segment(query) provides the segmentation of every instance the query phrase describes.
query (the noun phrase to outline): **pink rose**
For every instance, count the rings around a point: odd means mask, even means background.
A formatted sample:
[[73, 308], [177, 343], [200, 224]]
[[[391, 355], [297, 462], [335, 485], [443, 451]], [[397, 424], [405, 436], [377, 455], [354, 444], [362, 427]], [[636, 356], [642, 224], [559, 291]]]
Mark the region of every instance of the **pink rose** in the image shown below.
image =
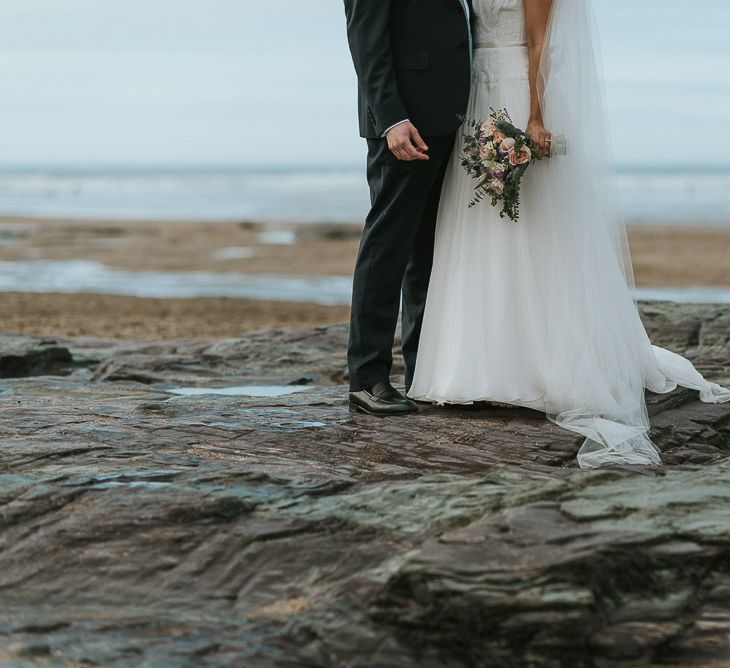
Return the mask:
[[508, 155], [510, 164], [515, 165], [522, 165], [527, 163], [532, 159], [532, 154], [530, 150], [527, 146], [523, 146], [518, 153], [513, 149], [508, 151]]
[[479, 154], [481, 158], [491, 158], [494, 156], [494, 152], [493, 148], [489, 145], [480, 145], [479, 150]]
[[481, 126], [481, 132], [485, 135], [491, 135], [496, 129], [496, 128], [493, 123], [489, 122], [484, 122]]
[[501, 150], [508, 152], [515, 148], [516, 143], [515, 139], [510, 137], [506, 137], [501, 144]]

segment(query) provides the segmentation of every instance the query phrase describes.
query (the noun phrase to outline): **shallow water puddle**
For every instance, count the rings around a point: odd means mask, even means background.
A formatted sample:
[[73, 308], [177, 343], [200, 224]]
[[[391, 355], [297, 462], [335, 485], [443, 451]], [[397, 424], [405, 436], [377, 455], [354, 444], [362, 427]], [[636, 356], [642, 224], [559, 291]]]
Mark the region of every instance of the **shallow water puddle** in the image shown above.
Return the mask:
[[[83, 293], [127, 295], [132, 296], [158, 298], [222, 297], [293, 301], [332, 305], [349, 303], [353, 280], [347, 276], [291, 276], [244, 274], [235, 272], [193, 271], [166, 272], [162, 271], [129, 271], [105, 266], [97, 262], [85, 260], [35, 260], [31, 261], [0, 261], [0, 291]], [[242, 257], [243, 246], [222, 250], [217, 259], [231, 259], [231, 256]]]
[[[333, 305], [345, 305], [350, 303], [352, 284], [351, 276], [287, 276], [208, 271], [170, 272], [158, 271], [128, 271], [107, 267], [97, 262], [85, 260], [22, 260], [18, 261], [0, 261], [0, 291], [113, 294], [155, 298], [234, 297], [263, 300], [278, 300]], [[663, 288], [637, 288], [634, 295], [642, 300], [674, 301], [682, 303], [730, 303], [730, 287], [667, 287]], [[214, 252], [219, 260], [245, 257], [252, 249], [245, 247], [227, 247]], [[284, 234], [267, 238], [284, 243]]]
[[639, 287], [634, 290], [635, 297], [639, 300], [673, 301], [680, 303], [705, 303], [730, 304], [730, 289], [719, 287], [681, 287], [677, 288], [665, 287], [661, 288], [643, 287]]
[[217, 249], [211, 252], [211, 258], [215, 260], [247, 259], [254, 257], [256, 253], [256, 249], [249, 247], [235, 246]]
[[297, 240], [297, 235], [295, 231], [291, 230], [270, 230], [259, 233], [258, 238], [259, 243], [269, 245], [294, 245]]

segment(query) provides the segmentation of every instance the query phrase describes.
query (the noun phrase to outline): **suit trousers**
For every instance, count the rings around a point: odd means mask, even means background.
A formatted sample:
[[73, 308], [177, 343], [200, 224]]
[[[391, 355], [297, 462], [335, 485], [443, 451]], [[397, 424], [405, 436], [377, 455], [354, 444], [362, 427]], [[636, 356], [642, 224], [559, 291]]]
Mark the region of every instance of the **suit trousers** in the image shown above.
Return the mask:
[[433, 258], [435, 227], [442, 185], [455, 140], [455, 134], [436, 137], [423, 137], [429, 148], [429, 160], [400, 161], [390, 152], [386, 139], [368, 139], [367, 175], [371, 196], [371, 209], [366, 219], [354, 272], [348, 357], [351, 391], [367, 389], [379, 382], [388, 382], [392, 365], [392, 351], [402, 297], [403, 310], [401, 343], [406, 367], [406, 385], [410, 385], [413, 376]]

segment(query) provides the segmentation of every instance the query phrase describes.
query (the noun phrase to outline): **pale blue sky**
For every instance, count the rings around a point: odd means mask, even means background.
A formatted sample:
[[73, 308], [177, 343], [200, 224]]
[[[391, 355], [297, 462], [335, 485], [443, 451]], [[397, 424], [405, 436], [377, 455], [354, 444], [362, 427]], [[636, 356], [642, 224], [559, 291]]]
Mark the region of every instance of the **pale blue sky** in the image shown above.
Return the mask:
[[[355, 82], [344, 33], [342, 0], [2, 0], [0, 7], [0, 164], [55, 165], [243, 164], [247, 165], [360, 164], [364, 145], [357, 136]], [[730, 23], [730, 4], [725, 0], [704, 0], [691, 5], [685, 0], [594, 0], [602, 35], [617, 158], [622, 163], [730, 162], [730, 53], [726, 31]], [[709, 130], [712, 139], [686, 141]], [[683, 140], [682, 149], [669, 144], [676, 136]]]

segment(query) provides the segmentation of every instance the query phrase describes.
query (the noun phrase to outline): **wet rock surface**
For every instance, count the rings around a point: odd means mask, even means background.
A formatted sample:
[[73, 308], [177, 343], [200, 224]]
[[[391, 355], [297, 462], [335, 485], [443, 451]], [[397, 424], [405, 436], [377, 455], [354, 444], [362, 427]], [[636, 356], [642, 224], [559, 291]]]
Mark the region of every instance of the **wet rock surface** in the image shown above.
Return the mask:
[[[311, 330], [267, 332], [224, 341], [127, 342], [86, 339], [47, 341], [0, 336], [0, 355], [43, 357], [43, 350], [68, 350], [62, 370], [0, 380], [0, 666], [354, 666], [543, 666], [724, 665], [730, 654], [730, 407], [701, 404], [693, 391], [648, 396], [655, 442], [662, 448], [665, 467], [580, 472], [574, 463], [580, 440], [531, 411], [490, 406], [423, 408], [421, 415], [383, 421], [349, 412], [345, 398], [344, 325]], [[653, 341], [687, 355], [714, 379], [726, 382], [730, 369], [730, 308], [649, 304], [642, 311]], [[253, 391], [249, 386], [276, 385], [269, 396], [175, 395], [172, 388], [199, 386]]]

